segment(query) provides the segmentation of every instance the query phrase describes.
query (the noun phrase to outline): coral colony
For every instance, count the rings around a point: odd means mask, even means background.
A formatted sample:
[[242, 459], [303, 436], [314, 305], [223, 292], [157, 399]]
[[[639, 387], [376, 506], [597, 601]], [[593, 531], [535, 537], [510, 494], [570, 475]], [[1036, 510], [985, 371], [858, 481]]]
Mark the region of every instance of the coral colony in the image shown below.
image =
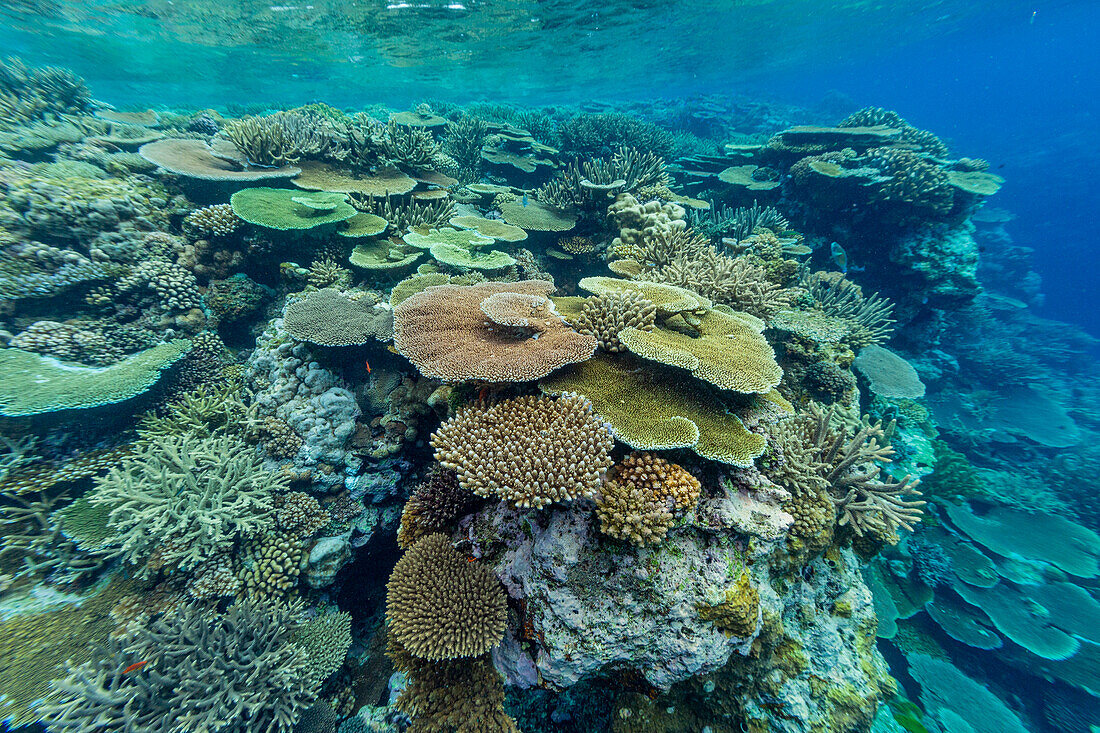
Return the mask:
[[[1071, 385], [1086, 338], [1068, 326], [1030, 317], [1019, 284], [1028, 262], [983, 204], [1003, 183], [982, 160], [960, 157], [937, 137], [880, 108], [806, 125], [803, 111], [778, 106], [749, 120], [721, 96], [677, 112], [699, 135], [642, 103], [624, 110], [423, 103], [411, 110], [341, 110], [320, 103], [258, 115], [226, 116], [214, 110], [110, 110], [71, 72], [8, 61], [0, 70], [0, 711], [13, 727], [39, 721], [54, 732], [211, 733], [590, 731], [803, 731], [926, 730], [923, 715], [978, 731], [1024, 731], [1027, 714], [956, 662], [976, 653], [1005, 676], [1029, 669], [1058, 730], [1097, 683], [1100, 606], [1090, 591], [1100, 573], [1100, 505], [1089, 486], [1100, 465], [1095, 438], [1100, 390]], [[1034, 456], [1026, 471], [1005, 458], [1009, 450]]]

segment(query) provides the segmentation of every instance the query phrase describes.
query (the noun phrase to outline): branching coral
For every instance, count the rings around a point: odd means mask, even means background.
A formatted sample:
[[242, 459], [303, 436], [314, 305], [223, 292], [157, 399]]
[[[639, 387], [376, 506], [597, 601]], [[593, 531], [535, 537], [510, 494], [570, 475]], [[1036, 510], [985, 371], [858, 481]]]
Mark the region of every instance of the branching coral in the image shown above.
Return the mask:
[[824, 490], [828, 492], [837, 512], [839, 526], [850, 526], [857, 536], [869, 535], [892, 544], [898, 542], [897, 531], [899, 527], [911, 530], [920, 519], [924, 502], [908, 498], [919, 494], [914, 487], [916, 483], [909, 475], [898, 481], [882, 476], [881, 465], [890, 461], [894, 451], [885, 440], [886, 432], [880, 424], [864, 420], [854, 433], [834, 424], [834, 408], [824, 411], [812, 403], [809, 411], [783, 421], [770, 430], [785, 460], [769, 468], [770, 478], [788, 487], [794, 496], [813, 496]]
[[461, 486], [480, 496], [505, 499], [520, 507], [541, 508], [555, 502], [564, 502], [592, 495], [600, 485], [603, 473], [610, 467], [613, 441], [610, 431], [593, 413], [592, 404], [586, 399], [574, 394], [557, 398], [527, 396], [509, 399], [493, 404], [478, 403], [460, 410], [434, 433], [431, 441], [441, 465], [456, 472]]
[[376, 139], [384, 157], [389, 163], [416, 168], [432, 168], [442, 151], [432, 135], [426, 128], [401, 125], [391, 120]]
[[218, 204], [200, 208], [193, 211], [184, 219], [184, 225], [201, 236], [228, 236], [237, 230], [244, 222], [234, 213], [231, 204]]
[[426, 203], [418, 203], [414, 201], [402, 202], [392, 197], [383, 197], [379, 198], [358, 194], [351, 194], [349, 198], [353, 206], [360, 211], [380, 216], [387, 221], [395, 232], [403, 232], [411, 228], [434, 228], [446, 225], [455, 212], [455, 202], [450, 199], [443, 199]]
[[[97, 730], [125, 730], [134, 733], [290, 733], [301, 712], [314, 703], [319, 682], [311, 675], [308, 654], [290, 640], [299, 620], [297, 606], [237, 602], [223, 615], [212, 616], [206, 605], [188, 605], [144, 627], [136, 627], [123, 638], [113, 638], [88, 662], [70, 668], [68, 678], [55, 682], [58, 696], [42, 710], [52, 730], [75, 733]], [[146, 662], [137, 672], [128, 670], [136, 662]]]
[[837, 127], [864, 127], [883, 126], [900, 131], [897, 140], [914, 145], [917, 149], [938, 158], [946, 158], [949, 152], [947, 146], [931, 132], [916, 128], [911, 125], [895, 111], [874, 107], [869, 107], [858, 110], [839, 123]]
[[712, 208], [702, 212], [692, 211], [690, 218], [692, 227], [711, 239], [726, 238], [738, 241], [748, 238], [759, 228], [769, 229], [775, 232], [785, 230], [788, 226], [788, 221], [776, 208], [769, 206], [761, 206], [756, 202], [750, 207], [740, 207], [732, 211], [726, 207]]
[[601, 349], [615, 353], [624, 350], [618, 337], [620, 332], [628, 328], [635, 328], [642, 331], [651, 331], [655, 326], [656, 306], [637, 292], [619, 292], [585, 298], [581, 314], [574, 320], [573, 325], [580, 333], [595, 336]]
[[405, 504], [397, 537], [399, 545], [406, 549], [423, 536], [435, 532], [445, 531], [449, 526], [477, 503], [477, 498], [469, 489], [461, 488], [455, 471], [435, 465], [426, 480], [417, 486]]
[[221, 131], [246, 158], [249, 164], [259, 166], [279, 166], [296, 163], [304, 157], [320, 157], [334, 145], [331, 126], [318, 114], [305, 111], [281, 111], [266, 117], [249, 117], [227, 121]]
[[587, 156], [604, 154], [620, 146], [628, 146], [647, 151], [663, 156], [670, 152], [672, 145], [672, 134], [655, 125], [621, 113], [584, 113], [565, 121], [558, 127], [558, 134], [563, 150], [574, 155]]
[[598, 210], [602, 208], [608, 196], [620, 191], [631, 192], [644, 187], [663, 186], [668, 184], [669, 178], [664, 169], [664, 160], [651, 152], [644, 152], [628, 147], [620, 147], [609, 157], [572, 163], [552, 180], [536, 191], [536, 196], [540, 202], [561, 209], [583, 209]]
[[484, 164], [481, 154], [482, 147], [488, 135], [489, 128], [485, 121], [475, 116], [465, 115], [456, 121], [447, 124], [447, 134], [442, 147], [443, 151], [452, 157], [459, 166], [459, 181], [466, 183], [476, 182], [479, 178]]
[[21, 59], [10, 57], [0, 64], [0, 119], [0, 127], [6, 127], [24, 122], [43, 119], [50, 115], [87, 113], [92, 107], [90, 92], [82, 79], [65, 69], [54, 67], [29, 68]]
[[615, 468], [597, 498], [596, 512], [602, 533], [640, 546], [660, 542], [672, 525], [675, 517], [693, 508], [698, 500], [701, 488], [699, 481], [682, 467], [649, 453], [635, 453], [626, 457]]
[[503, 682], [488, 654], [470, 659], [453, 659], [431, 662], [410, 654], [390, 633], [387, 639], [387, 653], [396, 668], [408, 676], [410, 684], [400, 693], [395, 706], [414, 720], [408, 733], [432, 733], [436, 731], [453, 730], [462, 733], [519, 733], [516, 724], [503, 710], [504, 696]]
[[387, 584], [386, 614], [390, 633], [410, 653], [420, 658], [434, 661], [482, 655], [498, 643], [503, 635], [507, 612], [505, 595], [496, 576], [484, 566], [469, 561], [453, 547], [445, 534], [431, 534], [417, 541], [397, 562]]
[[849, 338], [856, 347], [868, 344], [878, 344], [888, 340], [893, 331], [893, 302], [876, 294], [864, 296], [861, 288], [838, 273], [828, 272], [818, 272], [804, 277], [800, 283], [814, 299], [816, 307], [827, 315], [849, 322], [853, 328]]
[[287, 476], [266, 471], [254, 449], [238, 437], [221, 433], [202, 438], [186, 434], [156, 436], [142, 442], [106, 476], [98, 480], [89, 501], [110, 510], [109, 527], [113, 537], [105, 544], [120, 548], [126, 559], [143, 573], [194, 567], [212, 555], [229, 550], [238, 539], [259, 533], [271, 526], [273, 494], [287, 489]]

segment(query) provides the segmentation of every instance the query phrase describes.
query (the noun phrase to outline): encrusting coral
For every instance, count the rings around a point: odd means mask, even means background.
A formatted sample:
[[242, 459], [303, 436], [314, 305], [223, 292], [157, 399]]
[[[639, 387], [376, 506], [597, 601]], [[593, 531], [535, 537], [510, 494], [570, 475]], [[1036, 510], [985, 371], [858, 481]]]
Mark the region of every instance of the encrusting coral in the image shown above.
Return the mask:
[[431, 661], [479, 656], [498, 644], [503, 635], [507, 608], [504, 592], [494, 574], [477, 562], [470, 562], [455, 549], [444, 534], [430, 534], [419, 540], [398, 560], [387, 583], [386, 614], [390, 634], [414, 656]]
[[479, 403], [461, 409], [434, 433], [431, 440], [439, 464], [456, 472], [461, 486], [479, 496], [505, 499], [517, 506], [541, 508], [556, 502], [565, 502], [594, 495], [611, 463], [610, 452], [614, 444], [610, 431], [595, 415], [588, 399], [573, 394], [556, 398], [531, 396], [507, 399], [493, 404]]

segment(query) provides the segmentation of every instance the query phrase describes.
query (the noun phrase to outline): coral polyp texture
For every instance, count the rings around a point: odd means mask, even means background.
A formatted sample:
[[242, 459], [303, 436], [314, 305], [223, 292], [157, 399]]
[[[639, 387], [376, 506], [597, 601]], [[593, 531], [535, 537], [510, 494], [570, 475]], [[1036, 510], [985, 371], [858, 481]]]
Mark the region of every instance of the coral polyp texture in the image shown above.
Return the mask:
[[683, 468], [653, 454], [630, 454], [618, 464], [608, 481], [601, 487], [597, 503], [596, 513], [600, 520], [600, 531], [604, 534], [639, 545], [654, 544], [662, 540], [677, 516], [695, 507], [701, 491], [701, 483]]
[[494, 574], [482, 565], [469, 561], [453, 547], [445, 534], [431, 534], [416, 542], [395, 565], [387, 584], [386, 615], [390, 632], [401, 645], [416, 657], [433, 661], [479, 656], [498, 644], [503, 635], [507, 609], [504, 592]]
[[480, 496], [505, 499], [517, 506], [538, 508], [594, 495], [611, 463], [610, 452], [613, 446], [611, 432], [595, 414], [591, 402], [578, 395], [564, 395], [558, 398], [532, 396], [508, 399], [492, 404], [478, 404], [462, 409], [440, 427], [431, 438], [440, 465], [456, 472], [460, 486]]
[[[508, 283], [489, 283], [465, 286], [447, 284], [431, 287], [404, 300], [394, 310], [394, 343], [398, 351], [405, 356], [426, 376], [447, 381], [483, 380], [490, 382], [518, 382], [535, 380], [562, 366], [588, 358], [596, 349], [596, 338], [576, 332], [556, 313], [547, 298], [554, 286], [546, 281], [531, 280]], [[493, 311], [499, 319], [526, 319], [526, 325], [512, 326], [492, 320], [482, 309], [482, 302], [503, 292], [542, 298], [542, 304], [533, 309], [528, 299], [523, 304], [513, 303], [514, 313], [504, 314], [499, 304]]]

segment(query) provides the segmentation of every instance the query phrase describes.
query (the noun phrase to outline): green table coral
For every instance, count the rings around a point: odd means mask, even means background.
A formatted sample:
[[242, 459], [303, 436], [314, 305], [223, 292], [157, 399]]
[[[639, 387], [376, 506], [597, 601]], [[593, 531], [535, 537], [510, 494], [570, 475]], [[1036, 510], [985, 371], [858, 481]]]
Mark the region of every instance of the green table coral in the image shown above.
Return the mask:
[[436, 229], [412, 228], [403, 237], [404, 242], [419, 249], [429, 250], [436, 245], [444, 244], [459, 247], [467, 250], [477, 247], [487, 246], [494, 243], [495, 239], [479, 234], [476, 230], [468, 229], [454, 229], [450, 228]]
[[345, 228], [338, 230], [337, 234], [348, 238], [373, 237], [381, 234], [388, 228], [388, 222], [383, 217], [370, 213], [360, 212], [346, 221]]
[[585, 277], [578, 282], [579, 287], [596, 295], [611, 295], [617, 293], [636, 293], [656, 306], [659, 316], [663, 318], [673, 315], [704, 310], [712, 307], [712, 301], [690, 290], [669, 284], [647, 281], [638, 281], [607, 277]]
[[503, 221], [476, 216], [454, 216], [449, 221], [450, 225], [463, 229], [471, 229], [486, 237], [490, 237], [496, 240], [514, 243], [527, 239], [527, 233], [519, 227], [507, 223]]
[[439, 262], [443, 264], [465, 269], [498, 270], [506, 268], [516, 264], [516, 260], [511, 256], [501, 251], [479, 251], [448, 243], [442, 243], [431, 246], [430, 255]]
[[618, 337], [621, 343], [638, 356], [691, 371], [693, 375], [720, 387], [743, 393], [767, 393], [778, 385], [782, 377], [782, 370], [776, 362], [773, 350], [762, 335], [763, 323], [751, 315], [710, 310], [695, 325], [697, 336], [661, 327], [648, 331], [630, 327], [619, 332]]
[[159, 380], [162, 372], [181, 358], [191, 346], [188, 340], [175, 340], [145, 350], [107, 367], [88, 367], [63, 363], [55, 359], [12, 348], [0, 350], [0, 417], [18, 417], [49, 413], [69, 409], [86, 409], [124, 401], [143, 393]]
[[413, 264], [423, 256], [423, 252], [400, 245], [383, 238], [369, 241], [357, 245], [351, 253], [348, 260], [350, 264], [356, 267], [369, 270], [392, 270], [404, 268]]
[[340, 222], [350, 219], [359, 212], [346, 202], [346, 194], [320, 192], [306, 193], [298, 190], [256, 187], [241, 190], [232, 195], [231, 204], [236, 215], [249, 223], [280, 231], [312, 229], [322, 225]]
[[739, 418], [723, 406], [721, 398], [714, 390], [698, 382], [680, 379], [668, 370], [636, 360], [598, 355], [585, 362], [568, 367], [542, 380], [539, 385], [543, 392], [558, 395], [568, 392], [577, 392], [589, 398], [600, 416], [609, 421], [618, 439], [635, 448], [643, 450], [690, 448], [702, 457], [732, 465], [750, 466], [766, 447], [765, 437], [747, 430]]

